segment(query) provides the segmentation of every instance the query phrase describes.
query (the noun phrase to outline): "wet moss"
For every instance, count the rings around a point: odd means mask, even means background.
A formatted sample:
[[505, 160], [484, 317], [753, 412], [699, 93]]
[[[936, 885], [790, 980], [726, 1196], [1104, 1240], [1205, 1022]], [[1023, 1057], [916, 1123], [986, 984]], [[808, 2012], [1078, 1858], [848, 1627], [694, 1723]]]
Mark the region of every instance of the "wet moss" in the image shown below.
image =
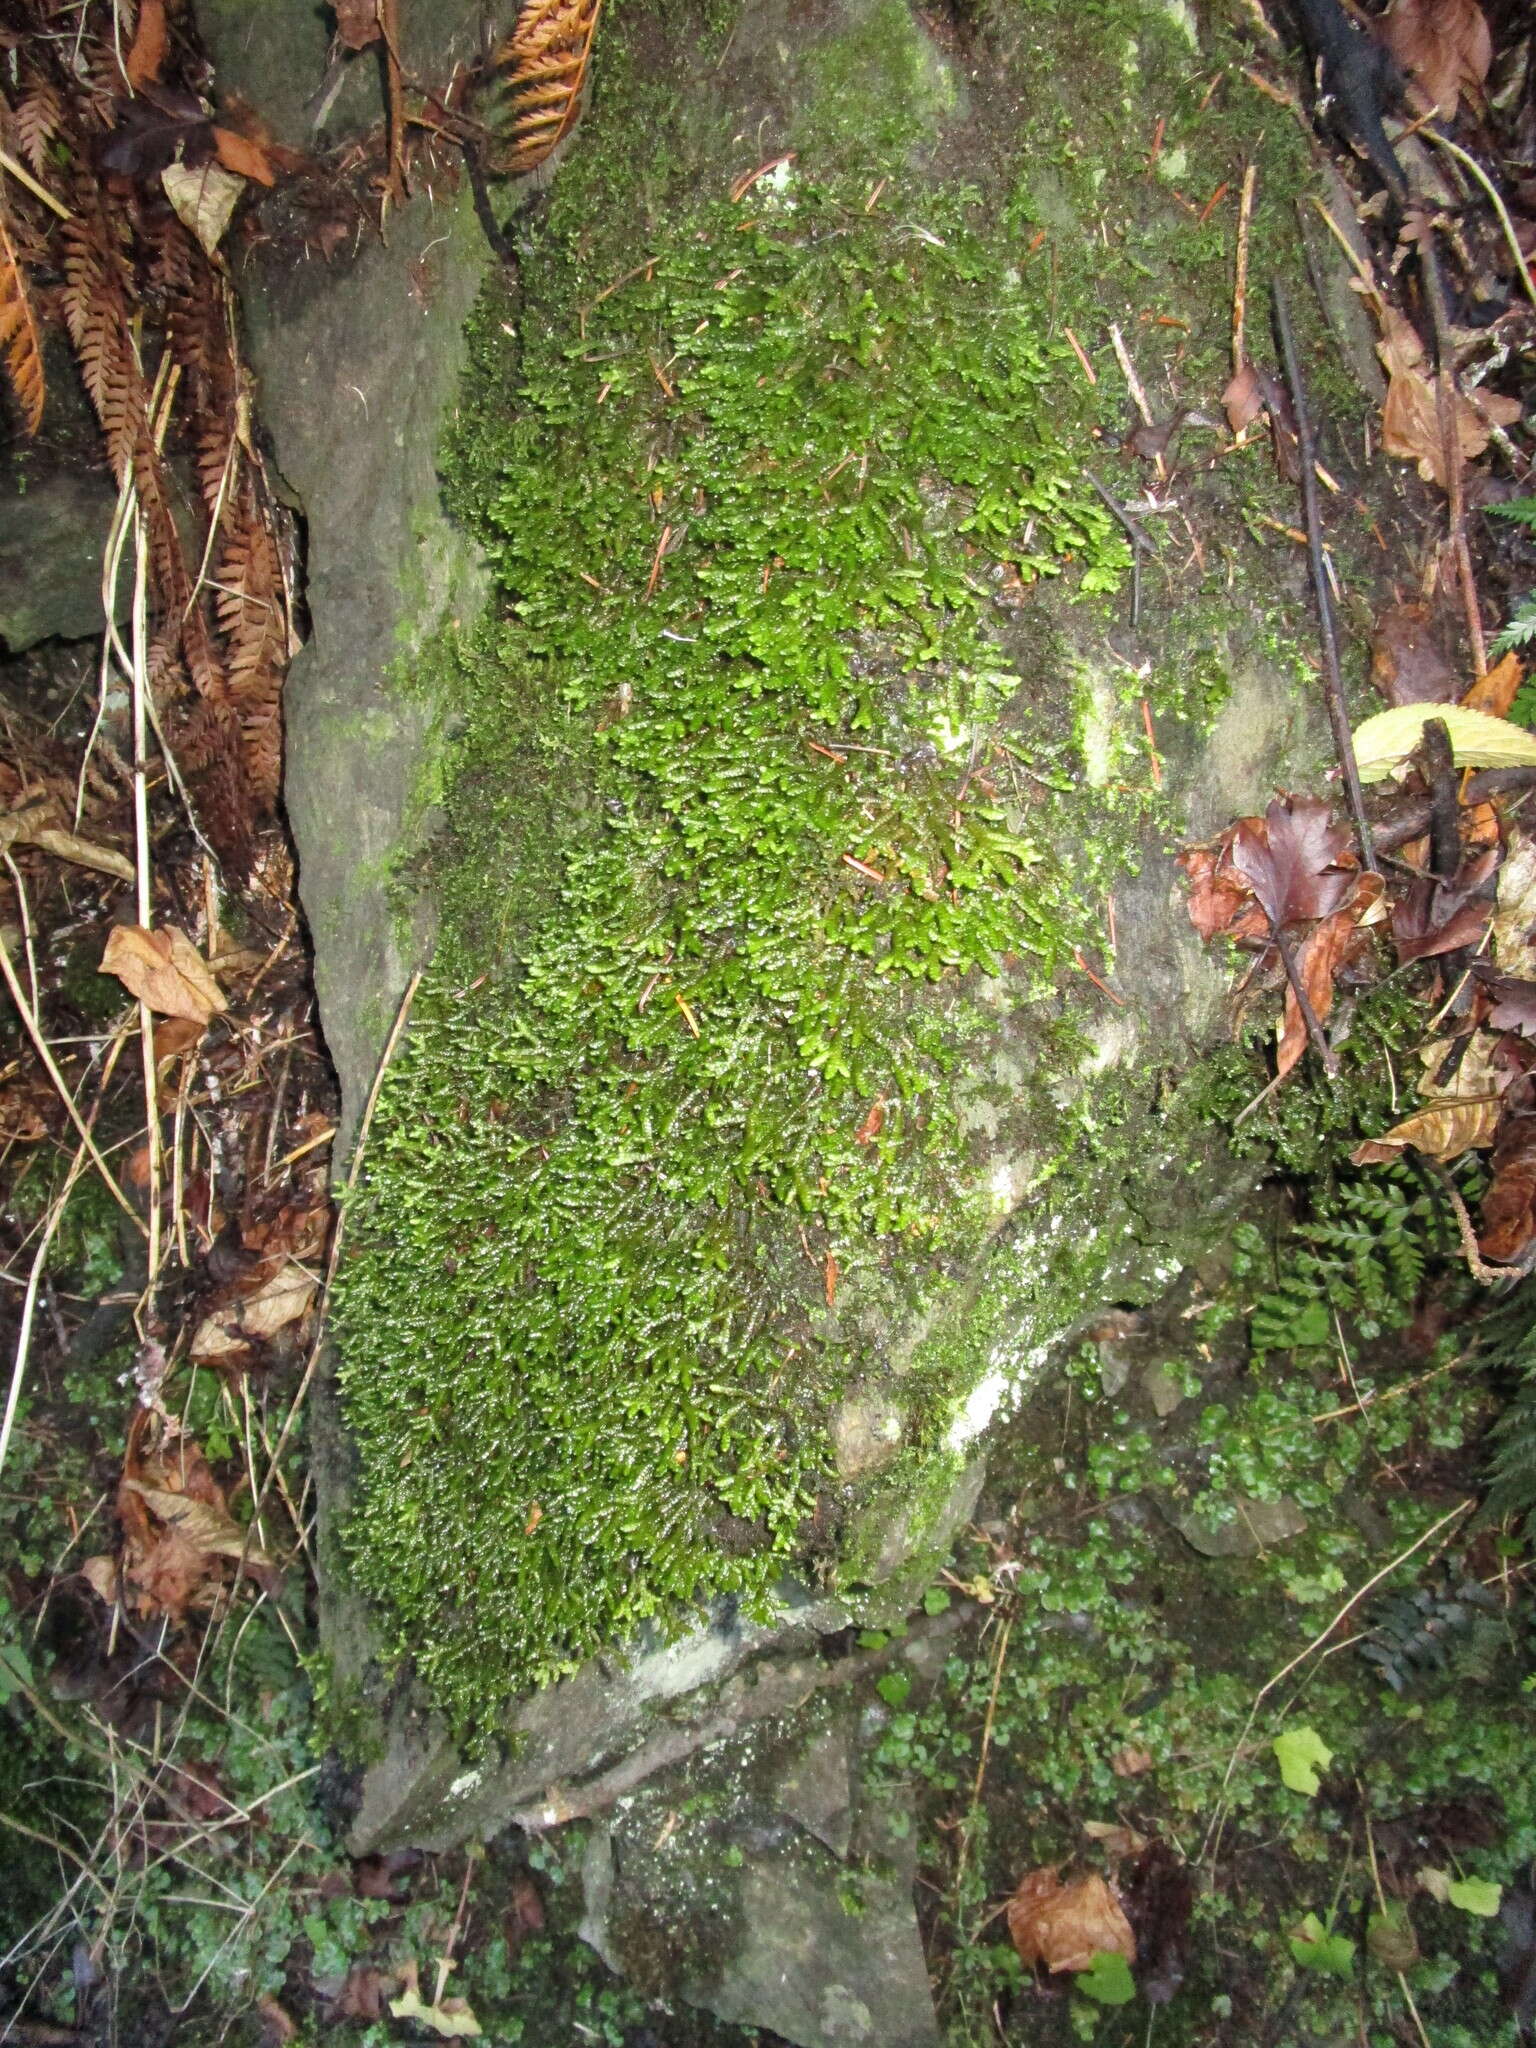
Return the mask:
[[[942, 110], [933, 50], [873, 67], [862, 44], [815, 51], [843, 118], [865, 73], [879, 106], [862, 126], [862, 160], [811, 119], [805, 156], [729, 197], [727, 123], [669, 122], [677, 62], [637, 57], [657, 18], [631, 7], [609, 45], [595, 114], [524, 250], [520, 303], [498, 285], [475, 317], [472, 370], [445, 462], [451, 504], [484, 546], [499, 597], [482, 626], [439, 645], [417, 676], [434, 701], [445, 829], [426, 867], [441, 917], [440, 951], [381, 1101], [340, 1309], [345, 1399], [363, 1462], [357, 1569], [431, 1686], [463, 1721], [652, 1621], [668, 1627], [706, 1590], [761, 1604], [830, 1499], [836, 1520], [858, 1509], [832, 1475], [825, 1418], [852, 1381], [889, 1384], [908, 1418], [897, 1490], [914, 1513], [954, 1475], [980, 1381], [1011, 1371], [1102, 1282], [1155, 1104], [1111, 1134], [1076, 1082], [1087, 1047], [1061, 1026], [1056, 981], [1162, 800], [1146, 780], [1083, 785], [1066, 592], [1085, 619], [1125, 573], [1125, 542], [1084, 477], [1094, 421], [1059, 314], [1016, 263], [1021, 218], [911, 170], [914, 91]], [[1191, 612], [1204, 655], [1117, 689], [1117, 718], [1165, 686], [1169, 715], [1203, 721], [1224, 688], [1220, 632]], [[1005, 1072], [986, 1072], [1005, 1024], [1021, 1048]]]

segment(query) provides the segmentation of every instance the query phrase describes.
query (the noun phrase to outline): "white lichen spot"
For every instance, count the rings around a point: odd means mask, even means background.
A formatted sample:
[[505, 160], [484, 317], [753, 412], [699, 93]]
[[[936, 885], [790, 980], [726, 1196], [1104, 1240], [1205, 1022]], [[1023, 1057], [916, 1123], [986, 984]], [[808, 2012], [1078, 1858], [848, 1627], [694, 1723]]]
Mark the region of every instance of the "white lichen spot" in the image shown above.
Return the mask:
[[1187, 176], [1189, 165], [1188, 151], [1182, 146], [1175, 146], [1164, 150], [1159, 156], [1157, 167], [1158, 174], [1162, 181], [1170, 185], [1176, 185]]
[[449, 1797], [456, 1798], [464, 1796], [476, 1789], [482, 1781], [483, 1773], [477, 1769], [472, 1769], [463, 1773], [453, 1780], [449, 1789]]
[[989, 1180], [989, 1191], [994, 1212], [1002, 1217], [1011, 1213], [1020, 1200], [1022, 1191], [1019, 1172], [1015, 1162], [1004, 1160], [995, 1165]]
[[972, 1391], [953, 1421], [947, 1439], [948, 1447], [955, 1452], [961, 1450], [988, 1427], [1014, 1384], [1011, 1375], [1003, 1370], [995, 1368], [988, 1372]]

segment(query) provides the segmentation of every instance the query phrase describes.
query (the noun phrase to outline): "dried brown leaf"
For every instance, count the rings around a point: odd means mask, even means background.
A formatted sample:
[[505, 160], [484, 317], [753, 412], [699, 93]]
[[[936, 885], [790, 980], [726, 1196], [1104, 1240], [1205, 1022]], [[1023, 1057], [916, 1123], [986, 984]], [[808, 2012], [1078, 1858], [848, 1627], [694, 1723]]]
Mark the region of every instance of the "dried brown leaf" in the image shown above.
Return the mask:
[[222, 125], [215, 125], [212, 130], [213, 143], [220, 164], [229, 172], [267, 187], [276, 185], [276, 173], [270, 156], [263, 146], [250, 138]]
[[1328, 804], [1316, 799], [1294, 796], [1273, 799], [1262, 818], [1240, 819], [1231, 836], [1230, 866], [1245, 880], [1273, 925], [1280, 928], [1333, 914], [1353, 890], [1358, 872], [1348, 830], [1333, 821]]
[[1104, 1879], [1094, 1874], [1064, 1886], [1053, 1866], [1026, 1872], [1007, 1908], [1008, 1929], [1026, 1969], [1042, 1967], [1048, 1971], [1081, 1971], [1090, 1968], [1097, 1954], [1115, 1953], [1135, 1962], [1136, 1942], [1128, 1920]]
[[1511, 649], [1493, 668], [1475, 680], [1461, 696], [1460, 701], [1464, 707], [1480, 711], [1495, 717], [1507, 718], [1524, 676], [1524, 665], [1519, 655]]
[[297, 1266], [288, 1266], [236, 1303], [205, 1318], [191, 1340], [192, 1355], [203, 1363], [215, 1363], [243, 1350], [249, 1342], [270, 1340], [282, 1328], [299, 1320], [309, 1309], [318, 1287], [315, 1278]]
[[130, 86], [136, 91], [158, 79], [169, 47], [165, 0], [141, 0], [134, 38], [124, 59], [124, 72]]
[[338, 39], [348, 49], [358, 51], [379, 40], [382, 32], [379, 17], [378, 0], [333, 0]]
[[115, 975], [133, 995], [157, 1013], [204, 1024], [227, 1007], [218, 983], [193, 944], [175, 927], [163, 927], [153, 932], [136, 925], [118, 925], [110, 932], [100, 970]]
[[1436, 110], [1447, 120], [1453, 118], [1463, 93], [1470, 90], [1475, 98], [1486, 80], [1493, 55], [1488, 24], [1475, 0], [1396, 0], [1390, 11], [1375, 24], [1377, 35], [1414, 82], [1422, 98], [1420, 111]]
[[1400, 1157], [1410, 1147], [1441, 1162], [1453, 1161], [1469, 1150], [1486, 1148], [1492, 1141], [1503, 1108], [1497, 1094], [1470, 1097], [1448, 1097], [1432, 1103], [1401, 1122], [1375, 1140], [1363, 1142], [1350, 1155], [1354, 1165], [1382, 1163]]
[[1389, 705], [1417, 702], [1445, 702], [1455, 695], [1453, 670], [1436, 637], [1436, 615], [1428, 605], [1418, 602], [1390, 606], [1378, 616], [1372, 636], [1371, 679]]

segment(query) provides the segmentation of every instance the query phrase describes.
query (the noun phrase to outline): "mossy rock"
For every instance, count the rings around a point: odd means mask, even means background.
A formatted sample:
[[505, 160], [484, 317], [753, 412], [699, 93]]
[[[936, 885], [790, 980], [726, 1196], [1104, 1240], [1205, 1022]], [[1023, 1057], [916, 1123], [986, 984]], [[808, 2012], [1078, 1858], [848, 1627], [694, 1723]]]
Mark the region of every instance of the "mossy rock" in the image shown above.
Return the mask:
[[[1214, 239], [1119, 153], [1123, 114], [1073, 73], [1081, 10], [1003, 7], [941, 46], [901, 0], [845, 0], [792, 38], [774, 11], [630, 3], [606, 25], [592, 109], [547, 201], [518, 225], [519, 281], [490, 286], [470, 327], [471, 368], [443, 454], [449, 507], [483, 549], [496, 593], [479, 627], [442, 634], [403, 684], [433, 763], [421, 794], [447, 821], [428, 853], [396, 866], [400, 909], [431, 904], [440, 939], [374, 1120], [337, 1321], [346, 1420], [358, 1467], [348, 1566], [383, 1634], [459, 1732], [502, 1727], [508, 1699], [731, 1602], [768, 1629], [789, 1575], [844, 1613], [936, 1542], [977, 1438], [1053, 1340], [1101, 1302], [1153, 1292], [1249, 1180], [1202, 1121], [1199, 1058], [1218, 1018], [1220, 976], [1199, 959], [1163, 861], [1170, 836], [1223, 818], [1315, 745], [1280, 616], [1295, 603], [1240, 518], [1277, 489], [1259, 461], [1211, 488], [1232, 494], [1234, 537], [1222, 560], [1166, 567], [1156, 617], [1127, 629], [1127, 542], [1087, 476], [1103, 460], [1104, 396], [1084, 380], [1072, 339], [1189, 288]], [[1208, 190], [1250, 139], [1245, 123], [1200, 119], [1186, 25], [1161, 8], [1091, 10], [1119, 100], [1166, 113], [1165, 145]], [[880, 1418], [881, 1456], [839, 1473], [833, 1440], [852, 1400]], [[1185, 362], [1219, 376], [1226, 310], [1204, 300]], [[1056, 250], [1046, 216], [1117, 221], [1118, 242]], [[1293, 140], [1274, 145], [1264, 204], [1279, 206], [1305, 173]], [[1256, 561], [1271, 616], [1239, 594]]]

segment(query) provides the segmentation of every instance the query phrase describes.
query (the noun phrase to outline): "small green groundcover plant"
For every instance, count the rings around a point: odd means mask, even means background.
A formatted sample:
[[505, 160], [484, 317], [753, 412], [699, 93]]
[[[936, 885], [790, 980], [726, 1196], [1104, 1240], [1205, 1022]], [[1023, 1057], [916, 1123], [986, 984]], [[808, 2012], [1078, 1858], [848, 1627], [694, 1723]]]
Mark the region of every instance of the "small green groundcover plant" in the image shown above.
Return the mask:
[[493, 621], [442, 655], [435, 680], [449, 741], [444, 803], [451, 826], [433, 878], [446, 921], [437, 961], [382, 1099], [340, 1312], [346, 1402], [363, 1458], [357, 1566], [439, 1693], [466, 1706], [498, 1683], [537, 1681], [699, 1592], [761, 1593], [783, 1567], [826, 1463], [824, 1409], [857, 1364], [834, 1310], [862, 1280], [917, 1289], [980, 1239], [950, 1100], [981, 974], [1040, 988], [1081, 930], [1074, 881], [1026, 813], [1054, 776], [1031, 783], [1015, 676], [989, 626], [996, 589], [1070, 571], [1080, 591], [1110, 588], [1125, 563], [1123, 542], [1083, 486], [1060, 415], [1065, 356], [954, 203], [892, 189], [882, 204], [785, 173], [744, 206], [723, 200], [673, 228], [653, 260], [599, 274], [580, 245], [580, 180], [535, 239], [516, 323], [489, 300], [450, 466], [454, 499], [486, 547], [501, 595]]

